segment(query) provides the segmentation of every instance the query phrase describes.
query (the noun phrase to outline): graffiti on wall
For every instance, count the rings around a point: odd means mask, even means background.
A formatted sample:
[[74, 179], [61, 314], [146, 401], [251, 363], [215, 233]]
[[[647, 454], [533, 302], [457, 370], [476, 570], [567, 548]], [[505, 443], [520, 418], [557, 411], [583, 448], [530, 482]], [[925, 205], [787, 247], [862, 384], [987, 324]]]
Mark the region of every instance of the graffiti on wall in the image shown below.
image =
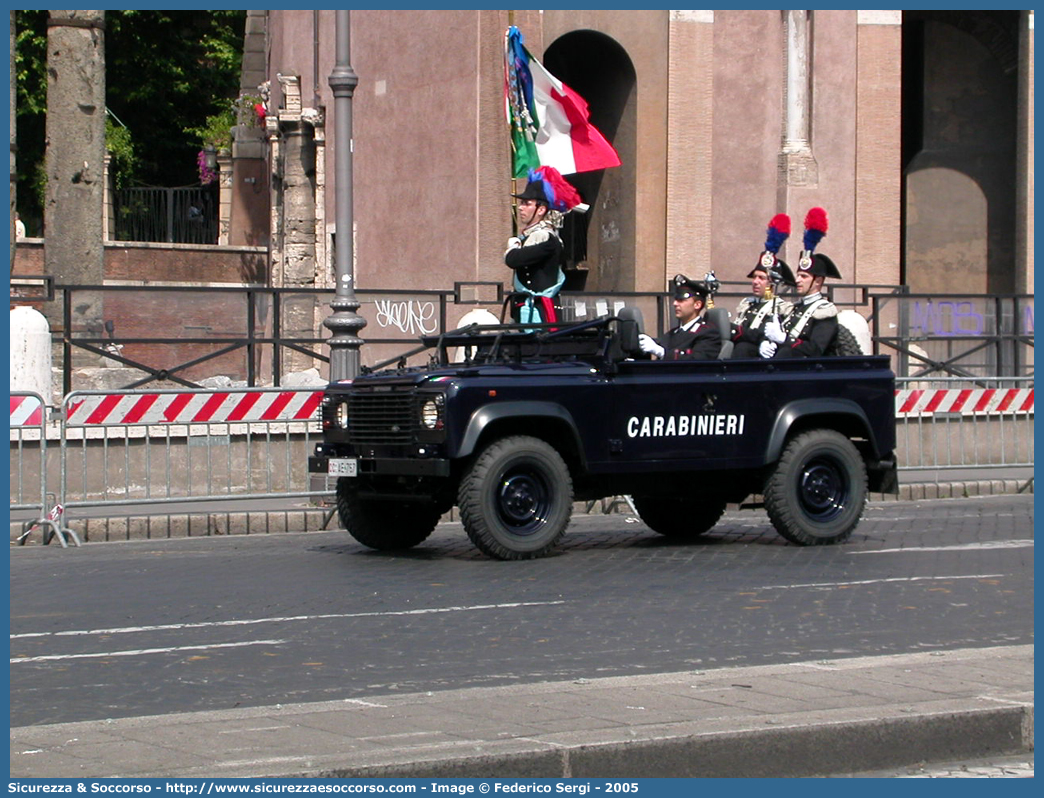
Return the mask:
[[404, 301], [384, 300], [375, 300], [376, 324], [384, 329], [392, 327], [407, 335], [429, 335], [435, 333], [438, 327], [438, 322], [435, 303], [430, 301], [408, 300]]
[[[910, 319], [910, 335], [917, 337], [965, 337], [997, 334], [997, 325], [993, 303], [988, 300], [971, 298], [947, 300], [913, 300]], [[1033, 302], [1022, 301], [1018, 306], [1008, 303], [1003, 304], [1001, 312], [1007, 317], [1017, 310], [1017, 332], [1021, 335], [1032, 336], [1034, 329]], [[985, 311], [989, 302], [989, 312]]]

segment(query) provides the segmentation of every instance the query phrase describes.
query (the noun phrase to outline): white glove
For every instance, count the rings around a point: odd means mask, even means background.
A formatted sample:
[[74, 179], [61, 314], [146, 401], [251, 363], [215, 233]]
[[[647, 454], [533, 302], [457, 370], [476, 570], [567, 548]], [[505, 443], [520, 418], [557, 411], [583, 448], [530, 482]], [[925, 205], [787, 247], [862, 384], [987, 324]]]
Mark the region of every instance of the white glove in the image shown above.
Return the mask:
[[777, 344], [771, 341], [766, 340], [761, 342], [759, 346], [759, 355], [763, 358], [772, 358], [777, 350]]
[[665, 355], [665, 349], [660, 345], [656, 343], [656, 341], [646, 334], [639, 334], [639, 346], [642, 352], [648, 354], [661, 358]]
[[767, 320], [763, 328], [763, 332], [766, 339], [775, 344], [783, 343], [787, 338], [776, 316]]
[[517, 237], [512, 237], [508, 239], [506, 248], [505, 253], [509, 252], [514, 249], [521, 247], [521, 240]]

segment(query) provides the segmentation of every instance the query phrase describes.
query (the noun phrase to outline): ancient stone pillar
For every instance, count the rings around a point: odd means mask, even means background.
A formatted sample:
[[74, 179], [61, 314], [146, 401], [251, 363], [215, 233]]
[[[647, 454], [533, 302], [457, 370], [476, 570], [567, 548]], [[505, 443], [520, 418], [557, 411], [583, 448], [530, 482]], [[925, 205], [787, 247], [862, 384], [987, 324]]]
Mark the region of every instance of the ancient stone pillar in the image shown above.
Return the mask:
[[[101, 284], [103, 280], [103, 242], [105, 127], [104, 10], [52, 10], [48, 23], [48, 60], [46, 141], [46, 169], [48, 181], [44, 212], [44, 249], [45, 269], [59, 285]], [[103, 321], [100, 295], [76, 291], [72, 308], [71, 333], [76, 336], [101, 334]], [[73, 350], [79, 355], [75, 360], [85, 364], [82, 350]], [[97, 356], [87, 356], [92, 365], [97, 362]], [[53, 303], [59, 315], [60, 305]]]

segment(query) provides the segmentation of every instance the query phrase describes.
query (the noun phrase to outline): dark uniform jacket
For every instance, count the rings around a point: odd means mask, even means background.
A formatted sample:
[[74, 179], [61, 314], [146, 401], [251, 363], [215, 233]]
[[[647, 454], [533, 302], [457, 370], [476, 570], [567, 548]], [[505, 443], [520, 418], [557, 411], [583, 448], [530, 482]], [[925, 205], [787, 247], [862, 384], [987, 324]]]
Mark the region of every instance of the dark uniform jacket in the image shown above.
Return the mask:
[[777, 297], [772, 300], [760, 299], [752, 295], [741, 300], [736, 312], [736, 320], [732, 336], [732, 340], [736, 342], [748, 342], [757, 346], [763, 338], [762, 331], [765, 321], [771, 318], [774, 311], [782, 324], [793, 308], [792, 304], [786, 300]]
[[722, 344], [722, 334], [713, 326], [700, 317], [686, 329], [681, 326], [671, 329], [655, 341], [665, 349], [664, 360], [712, 360], [718, 357]]
[[783, 323], [784, 330], [787, 334], [787, 339], [779, 345], [774, 358], [805, 357], [818, 357], [823, 356], [836, 337], [838, 325], [838, 312], [835, 305], [818, 294], [816, 294], [795, 305], [790, 315]]
[[559, 279], [563, 248], [562, 242], [552, 230], [541, 225], [536, 225], [521, 235], [522, 246], [506, 251], [505, 262], [508, 267], [514, 270], [522, 285], [535, 292], [542, 292], [554, 286]]

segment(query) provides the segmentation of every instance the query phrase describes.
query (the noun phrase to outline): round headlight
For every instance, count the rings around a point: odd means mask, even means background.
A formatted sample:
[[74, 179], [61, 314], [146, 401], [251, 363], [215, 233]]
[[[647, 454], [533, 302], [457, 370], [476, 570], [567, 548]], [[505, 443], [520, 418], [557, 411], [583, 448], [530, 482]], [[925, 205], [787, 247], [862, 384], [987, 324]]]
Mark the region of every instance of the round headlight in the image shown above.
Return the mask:
[[421, 415], [421, 419], [424, 426], [428, 429], [434, 430], [438, 427], [440, 418], [439, 409], [438, 405], [435, 399], [429, 399], [422, 404]]
[[348, 402], [342, 402], [337, 405], [336, 412], [336, 420], [339, 427], [347, 430], [349, 418], [348, 407]]

